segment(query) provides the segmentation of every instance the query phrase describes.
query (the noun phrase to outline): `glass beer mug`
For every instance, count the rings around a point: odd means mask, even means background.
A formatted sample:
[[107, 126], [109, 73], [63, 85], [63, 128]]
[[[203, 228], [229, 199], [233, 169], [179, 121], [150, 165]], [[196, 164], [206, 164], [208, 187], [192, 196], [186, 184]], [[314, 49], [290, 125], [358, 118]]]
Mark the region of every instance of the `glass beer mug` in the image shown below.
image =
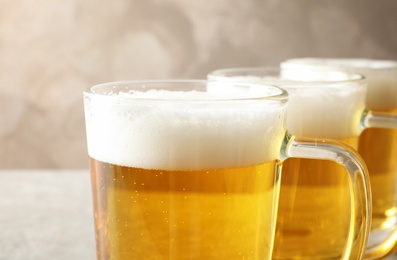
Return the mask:
[[[359, 138], [358, 151], [365, 161], [370, 173], [370, 182], [372, 193], [372, 214], [371, 233], [365, 259], [379, 259], [391, 253], [396, 250], [397, 236], [397, 132], [396, 123], [397, 119], [391, 125], [395, 129], [376, 127], [366, 128]], [[382, 114], [385, 116], [397, 117], [397, 61], [350, 58], [339, 59], [325, 58], [299, 58], [288, 60], [282, 63], [281, 67], [309, 71], [313, 69], [326, 69], [330, 70], [335, 69], [361, 74], [366, 77], [368, 84], [368, 90], [366, 98], [366, 105], [373, 113]]]
[[[360, 132], [366, 127], [373, 126], [388, 127], [397, 126], [396, 118], [375, 114], [365, 109], [365, 98], [367, 87], [366, 79], [358, 74], [347, 73], [342, 71], [318, 70], [303, 71], [294, 69], [266, 68], [233, 68], [216, 70], [208, 74], [208, 79], [216, 81], [267, 83], [279, 86], [289, 91], [289, 105], [287, 113], [287, 130], [293, 134], [302, 137], [322, 139], [326, 138], [338, 140], [357, 149]], [[326, 160], [318, 161], [294, 158], [284, 162], [274, 251], [273, 259], [339, 259], [344, 247], [344, 243], [351, 222], [349, 212], [348, 182], [344, 170], [341, 166]]]
[[[371, 210], [367, 170], [360, 157], [352, 148], [338, 141], [300, 138], [286, 132], [285, 122], [288, 96], [284, 89], [262, 84], [227, 82], [213, 82], [202, 80], [166, 80], [162, 81], [134, 81], [109, 83], [93, 86], [84, 92], [84, 101], [88, 150], [91, 171], [97, 250], [97, 259], [271, 259], [280, 189], [280, 175], [285, 173], [282, 166], [287, 158], [311, 158], [333, 161], [345, 169], [344, 180], [350, 185], [342, 192], [351, 198], [351, 203], [344, 213], [350, 221], [346, 226], [348, 231], [345, 237], [340, 238], [344, 248], [342, 256], [346, 259], [360, 258], [368, 236]], [[325, 178], [332, 178], [333, 172], [325, 172]], [[310, 177], [315, 180], [319, 177], [314, 174]]]

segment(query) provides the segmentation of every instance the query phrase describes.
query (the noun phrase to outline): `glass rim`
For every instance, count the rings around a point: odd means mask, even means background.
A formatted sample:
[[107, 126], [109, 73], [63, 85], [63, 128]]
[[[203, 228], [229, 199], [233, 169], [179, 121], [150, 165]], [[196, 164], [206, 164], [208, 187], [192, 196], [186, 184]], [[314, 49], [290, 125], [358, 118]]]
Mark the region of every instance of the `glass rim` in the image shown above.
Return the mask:
[[[336, 85], [344, 83], [361, 83], [366, 81], [366, 77], [362, 74], [351, 72], [347, 72], [340, 69], [310, 68], [310, 70], [321, 72], [332, 73], [338, 73], [346, 75], [347, 77], [346, 79], [332, 80], [303, 80], [277, 79], [274, 81], [281, 81], [278, 84], [284, 85], [289, 84], [308, 86], [317, 85], [321, 84], [322, 85], [326, 84], [329, 85]], [[231, 67], [229, 68], [224, 68], [215, 70], [207, 74], [208, 79], [217, 80], [224, 80], [226, 81], [237, 80], [225, 74], [238, 72], [247, 73], [251, 72], [254, 73], [264, 73], [260, 74], [244, 75], [245, 74], [231, 76], [251, 76], [258, 77], [271, 76], [265, 73], [276, 72], [280, 72], [283, 70], [297, 70], [294, 68], [270, 67]]]
[[[155, 80], [134, 80], [112, 81], [93, 85], [87, 88], [83, 92], [83, 94], [93, 96], [105, 98], [110, 100], [143, 101], [173, 101], [177, 102], [181, 101], [186, 102], [208, 102], [231, 101], [267, 100], [287, 101], [288, 97], [288, 92], [282, 88], [271, 84], [267, 84], [246, 82], [233, 82], [225, 80], [216, 81], [201, 79], [157, 79]], [[177, 84], [184, 85], [193, 84], [206, 86], [207, 83], [214, 84], [224, 84], [234, 86], [244, 86], [257, 88], [260, 90], [265, 87], [272, 90], [272, 94], [260, 94], [249, 96], [226, 98], [225, 97], [213, 98], [188, 98], [180, 97], [182, 98], [168, 97], [135, 97], [132, 95], [123, 95], [100, 93], [97, 89], [112, 87], [125, 87], [133, 85], [144, 87], [148, 85]]]
[[397, 70], [397, 60], [380, 59], [362, 58], [342, 58], [320, 57], [303, 57], [299, 58], [295, 58], [287, 59], [281, 62], [281, 64], [290, 64], [314, 66], [318, 66], [318, 68], [325, 68], [339, 70], [343, 69], [364, 70], [371, 70], [375, 71], [386, 70]]

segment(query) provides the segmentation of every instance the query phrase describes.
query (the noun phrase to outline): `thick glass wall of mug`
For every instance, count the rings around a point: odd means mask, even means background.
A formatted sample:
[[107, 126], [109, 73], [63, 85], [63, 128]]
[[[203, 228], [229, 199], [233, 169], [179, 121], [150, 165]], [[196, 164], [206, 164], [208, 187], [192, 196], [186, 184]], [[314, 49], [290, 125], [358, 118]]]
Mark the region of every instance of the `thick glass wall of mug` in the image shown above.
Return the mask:
[[[273, 245], [277, 199], [279, 188], [279, 152], [285, 133], [285, 103], [278, 101], [243, 101], [233, 100], [233, 91], [226, 91], [231, 98], [225, 100], [225, 91], [197, 84], [197, 89], [186, 89], [187, 83], [170, 84], [174, 91], [162, 89], [156, 84], [145, 83], [141, 90], [121, 83], [122, 88], [109, 86], [96, 88], [99, 93], [85, 93], [85, 103], [88, 149], [90, 157], [94, 202], [98, 259], [270, 259]], [[236, 89], [236, 97], [246, 96], [244, 89]], [[181, 101], [181, 96], [188, 100]]]
[[[372, 210], [372, 230], [369, 243], [369, 251], [373, 250], [370, 257], [375, 259], [381, 257], [389, 251], [396, 242], [397, 226], [397, 129], [373, 127], [369, 127], [364, 130], [359, 139], [358, 150], [369, 168], [373, 201]], [[292, 59], [282, 63], [282, 67], [286, 68], [309, 69], [317, 68], [332, 69], [341, 69], [347, 71], [363, 74], [366, 78], [368, 83], [368, 91], [366, 99], [366, 107], [374, 112], [389, 115], [397, 115], [397, 61], [346, 58], [342, 59], [320, 58], [301, 58], [299, 59]]]

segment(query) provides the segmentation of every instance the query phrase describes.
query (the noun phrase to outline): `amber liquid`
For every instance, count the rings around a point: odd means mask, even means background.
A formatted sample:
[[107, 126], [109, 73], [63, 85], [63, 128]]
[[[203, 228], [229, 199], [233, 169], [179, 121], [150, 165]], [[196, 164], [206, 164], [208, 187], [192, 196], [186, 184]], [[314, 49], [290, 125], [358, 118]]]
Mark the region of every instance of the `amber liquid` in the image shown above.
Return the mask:
[[391, 129], [369, 128], [364, 131], [360, 137], [359, 142], [359, 151], [367, 165], [369, 171], [372, 194], [372, 230], [381, 230], [387, 228], [396, 224], [397, 211], [396, 188], [397, 166], [397, 129]]
[[279, 185], [279, 164], [275, 161], [256, 166], [234, 169], [195, 171], [173, 171], [149, 170], [118, 166], [91, 159], [91, 168], [93, 188], [97, 246], [97, 259], [104, 259], [148, 259], [270, 259], [273, 245], [275, 218]]
[[[347, 241], [348, 233], [351, 222], [350, 196], [348, 176], [344, 167], [334, 162], [323, 160], [300, 159], [290, 158], [283, 163], [283, 171], [281, 181], [279, 208], [277, 221], [273, 259], [340, 259]], [[357, 147], [358, 137], [340, 140], [354, 147]]]

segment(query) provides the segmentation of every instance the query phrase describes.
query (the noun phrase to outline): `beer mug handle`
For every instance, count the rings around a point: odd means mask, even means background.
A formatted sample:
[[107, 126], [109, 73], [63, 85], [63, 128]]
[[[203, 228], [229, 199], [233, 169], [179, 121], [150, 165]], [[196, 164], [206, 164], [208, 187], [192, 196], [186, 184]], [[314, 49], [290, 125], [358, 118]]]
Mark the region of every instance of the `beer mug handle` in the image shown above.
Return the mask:
[[351, 224], [345, 249], [342, 255], [342, 259], [362, 259], [368, 241], [370, 230], [372, 203], [369, 182], [368, 171], [365, 164], [358, 153], [351, 147], [335, 140], [314, 139], [308, 138], [299, 138], [287, 133], [285, 137], [281, 154], [282, 160], [293, 157], [297, 158], [318, 159], [324, 159], [336, 162], [346, 168], [349, 176], [349, 183], [351, 198]]
[[362, 129], [373, 127], [384, 128], [396, 128], [397, 130], [397, 114], [393, 114], [385, 112], [384, 113], [380, 112], [375, 112], [371, 110], [367, 109], [363, 112], [361, 119], [361, 125]]

